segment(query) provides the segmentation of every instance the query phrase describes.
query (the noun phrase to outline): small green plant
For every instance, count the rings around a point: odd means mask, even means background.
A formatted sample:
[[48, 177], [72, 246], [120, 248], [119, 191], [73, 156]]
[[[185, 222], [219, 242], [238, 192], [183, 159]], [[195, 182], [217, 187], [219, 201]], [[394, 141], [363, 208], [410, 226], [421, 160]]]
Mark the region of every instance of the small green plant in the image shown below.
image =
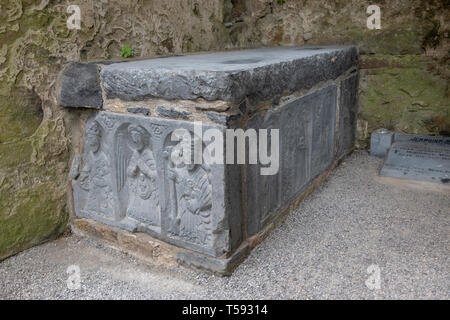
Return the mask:
[[133, 57], [134, 54], [132, 48], [128, 45], [126, 45], [122, 47], [120, 53], [121, 51], [121, 56], [125, 58]]
[[280, 4], [283, 4], [287, 1], [285, 0], [278, 0], [276, 1]]

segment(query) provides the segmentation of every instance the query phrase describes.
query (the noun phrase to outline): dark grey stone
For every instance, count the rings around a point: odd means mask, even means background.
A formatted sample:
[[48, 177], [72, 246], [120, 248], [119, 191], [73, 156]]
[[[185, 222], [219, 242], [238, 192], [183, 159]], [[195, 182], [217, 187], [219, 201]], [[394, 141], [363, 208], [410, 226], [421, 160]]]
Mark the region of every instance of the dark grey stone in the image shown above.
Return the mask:
[[429, 143], [403, 142], [396, 142], [392, 144], [382, 168], [380, 171], [380, 176], [426, 181], [446, 184], [450, 182], [450, 147]]
[[272, 106], [275, 107], [279, 105], [280, 103], [281, 95], [278, 95], [274, 97], [272, 101]]
[[[225, 166], [217, 164], [209, 165], [205, 164], [190, 166], [183, 165], [175, 166], [168, 158], [173, 148], [179, 147], [179, 143], [171, 141], [171, 134], [175, 129], [184, 128], [194, 134], [194, 128], [191, 122], [162, 119], [101, 111], [89, 119], [85, 127], [84, 165], [73, 183], [75, 210], [77, 216], [88, 218], [131, 231], [145, 232], [157, 238], [184, 248], [214, 256], [220, 256], [236, 247], [241, 237], [241, 226], [234, 222], [232, 226], [239, 230], [230, 230], [229, 220], [240, 214], [240, 200], [236, 193], [230, 192], [226, 196], [225, 183], [231, 179], [238, 180], [239, 176], [234, 177], [225, 171]], [[222, 127], [203, 125], [203, 131], [213, 127], [222, 131]]]
[[176, 119], [187, 119], [190, 114], [189, 112], [183, 111], [178, 111], [172, 108], [168, 109], [161, 106], [158, 106], [156, 110], [157, 110], [158, 114], [162, 116], [171, 118]]
[[213, 112], [205, 112], [208, 118], [213, 121], [220, 124], [226, 125], [228, 122], [229, 118], [228, 114]]
[[102, 107], [103, 101], [100, 85], [98, 66], [95, 64], [87, 64], [75, 62], [66, 66], [61, 73], [59, 77], [58, 90], [58, 96], [59, 104], [64, 107], [83, 107], [100, 109]]
[[141, 114], [146, 115], [146, 116], [150, 114], [150, 110], [148, 108], [138, 107], [129, 107], [131, 108], [127, 108], [127, 112], [135, 114]]
[[[230, 248], [232, 250], [238, 247], [244, 239], [243, 230], [243, 226], [245, 222], [243, 212], [244, 208], [243, 201], [243, 185], [242, 166], [235, 164], [225, 164], [225, 183], [224, 187], [225, 199], [225, 209], [228, 214], [228, 224], [230, 231]], [[229, 124], [227, 129], [236, 129], [237, 124]]]
[[334, 137], [335, 133], [336, 105], [337, 87], [333, 85], [318, 91], [313, 96], [312, 105], [313, 121], [312, 146], [311, 155], [311, 178], [313, 179], [329, 168], [333, 161], [334, 157], [334, 150], [335, 142]]
[[281, 187], [282, 203], [288, 203], [296, 197], [308, 184], [311, 178], [311, 161], [313, 122], [313, 108], [319, 104], [315, 101], [320, 98], [316, 91], [312, 94], [292, 102], [285, 106], [280, 118], [280, 143], [281, 181]]
[[337, 154], [338, 160], [353, 150], [355, 141], [358, 109], [358, 89], [359, 75], [355, 73], [355, 75], [342, 81], [340, 87], [339, 112], [339, 118], [338, 141]]
[[[280, 206], [281, 202], [281, 178], [280, 169], [276, 175], [261, 175], [260, 171], [262, 166], [258, 161], [258, 164], [247, 164], [245, 169], [246, 175], [246, 223], [248, 235], [253, 235], [260, 231], [266, 222], [276, 213]], [[264, 115], [256, 115], [249, 120], [247, 129], [251, 128], [256, 129], [268, 129], [268, 143], [270, 140], [271, 129], [280, 129], [280, 141], [283, 129], [280, 126], [280, 112], [269, 111]], [[283, 152], [280, 149], [280, 158]], [[247, 155], [249, 146], [247, 146]], [[270, 146], [266, 149], [270, 150]], [[258, 148], [259, 151], [259, 143]]]
[[394, 141], [394, 133], [382, 128], [380, 129], [375, 130], [377, 131], [372, 132], [371, 137], [370, 154], [373, 156], [380, 157], [385, 157], [389, 149]]
[[[331, 166], [336, 156], [341, 157], [353, 148], [356, 126], [358, 73], [336, 85], [332, 84], [292, 101], [285, 94], [310, 88], [321, 82], [335, 79], [348, 70], [355, 70], [358, 62], [357, 50], [353, 47], [319, 47], [315, 48], [271, 48], [107, 64], [101, 64], [102, 87], [107, 97], [132, 101], [146, 98], [223, 100], [240, 103], [235, 115], [207, 110], [203, 113], [216, 124], [203, 125], [202, 130], [214, 128], [223, 133], [227, 129], [268, 129], [269, 152], [272, 129], [279, 129], [279, 171], [272, 175], [262, 175], [263, 164], [249, 164], [247, 140], [247, 164], [177, 166], [168, 158], [172, 150], [180, 145], [169, 140], [174, 129], [185, 128], [195, 137], [194, 122], [180, 119], [188, 119], [191, 113], [160, 105], [156, 109], [157, 118], [149, 117], [149, 109], [137, 107], [127, 109], [127, 114], [102, 111], [95, 113], [85, 124], [84, 147], [83, 154], [73, 166], [70, 175], [72, 182], [76, 215], [135, 232], [146, 232], [154, 237], [188, 250], [177, 255], [181, 264], [225, 274], [248, 254], [247, 237], [257, 234], [310, 185], [311, 181]], [[248, 107], [247, 102], [264, 101], [273, 106], [271, 110], [258, 111]]]
[[330, 167], [334, 157], [334, 139], [337, 86], [331, 85], [289, 103], [277, 110], [271, 110], [263, 114], [258, 114], [249, 120], [247, 128], [262, 129], [276, 129], [280, 129], [280, 168], [278, 174], [265, 176], [260, 174], [261, 164], [246, 164], [246, 198], [247, 234], [252, 235], [261, 230], [278, 212], [281, 208], [287, 205], [307, 187], [312, 179]]
[[130, 101], [143, 99], [152, 97], [170, 99], [186, 99], [193, 100], [199, 98], [237, 102], [241, 101], [247, 96], [251, 102], [271, 99], [275, 96], [303, 89], [310, 88], [320, 82], [334, 79], [350, 68], [357, 66], [358, 62], [358, 53], [355, 47], [340, 46], [326, 47], [314, 48], [280, 47], [222, 52], [129, 62], [111, 64], [103, 67], [101, 72], [103, 85], [107, 98], [118, 98]]

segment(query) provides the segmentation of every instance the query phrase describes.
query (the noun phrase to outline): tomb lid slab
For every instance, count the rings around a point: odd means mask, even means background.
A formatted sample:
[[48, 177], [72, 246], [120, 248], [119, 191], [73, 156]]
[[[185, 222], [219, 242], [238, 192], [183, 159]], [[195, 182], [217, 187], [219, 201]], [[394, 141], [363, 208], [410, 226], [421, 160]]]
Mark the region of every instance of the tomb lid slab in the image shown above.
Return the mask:
[[102, 66], [101, 75], [102, 83], [107, 99], [118, 98], [129, 101], [143, 100], [149, 98], [156, 98], [193, 100], [201, 98], [211, 101], [220, 100], [231, 102], [238, 102], [247, 97], [253, 102], [266, 100], [278, 95], [312, 87], [320, 82], [334, 79], [358, 63], [358, 53], [356, 48], [351, 46], [323, 46], [321, 47], [278, 47], [198, 54], [182, 56], [116, 63]]

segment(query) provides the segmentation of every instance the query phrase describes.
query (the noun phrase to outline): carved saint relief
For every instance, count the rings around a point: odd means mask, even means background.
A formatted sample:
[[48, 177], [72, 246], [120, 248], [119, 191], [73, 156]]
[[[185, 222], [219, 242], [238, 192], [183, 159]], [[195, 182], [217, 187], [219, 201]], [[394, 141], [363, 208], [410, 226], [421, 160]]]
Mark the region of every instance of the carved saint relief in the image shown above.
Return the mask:
[[[215, 227], [213, 218], [211, 168], [205, 164], [175, 164], [170, 157], [172, 151], [177, 152], [194, 147], [198, 142], [202, 143], [200, 138], [193, 139], [188, 143], [183, 140], [179, 143], [170, 141], [170, 133], [174, 124], [142, 121], [129, 117], [101, 112], [86, 124], [83, 155], [79, 155], [79, 161], [75, 163], [70, 175], [73, 187], [75, 212], [78, 216], [92, 219], [134, 232], [145, 232], [165, 240], [184, 242], [192, 247], [211, 249], [215, 240]], [[194, 137], [193, 132], [189, 131], [190, 136]]]
[[196, 244], [205, 245], [211, 244], [212, 236], [211, 216], [212, 198], [212, 189], [209, 174], [209, 169], [207, 166], [198, 164], [187, 164], [181, 163], [176, 165], [172, 161], [170, 156], [172, 152], [178, 152], [182, 153], [185, 148], [191, 148], [191, 155], [194, 155], [194, 141], [197, 137], [191, 140], [191, 146], [185, 146], [186, 141], [182, 140], [176, 146], [167, 146], [165, 150], [165, 156], [167, 164], [167, 177], [169, 185], [169, 192], [170, 228], [169, 233], [182, 239]]
[[150, 136], [146, 129], [138, 125], [129, 125], [126, 133], [119, 133], [117, 141], [117, 162], [117, 173], [118, 189], [120, 193], [126, 184], [128, 203], [125, 215], [147, 225], [160, 226], [160, 212], [156, 164], [153, 152], [150, 147]]
[[87, 129], [86, 134], [86, 141], [88, 150], [84, 166], [81, 170], [79, 177], [79, 187], [88, 193], [85, 207], [81, 209], [83, 214], [90, 217], [98, 215], [110, 219], [115, 219], [113, 204], [114, 205], [112, 189], [110, 185], [111, 177], [111, 166], [108, 158], [102, 150], [102, 145], [101, 141], [102, 135], [102, 129], [98, 122], [94, 121]]

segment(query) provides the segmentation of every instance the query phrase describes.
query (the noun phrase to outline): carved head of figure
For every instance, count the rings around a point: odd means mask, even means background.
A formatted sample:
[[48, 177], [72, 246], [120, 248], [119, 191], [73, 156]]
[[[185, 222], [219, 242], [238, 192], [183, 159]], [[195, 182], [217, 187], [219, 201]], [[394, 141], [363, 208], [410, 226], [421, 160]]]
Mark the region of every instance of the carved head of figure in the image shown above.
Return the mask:
[[86, 136], [87, 144], [94, 153], [96, 153], [100, 148], [101, 132], [100, 125], [95, 120], [87, 129]]
[[145, 145], [145, 139], [146, 133], [145, 129], [138, 125], [131, 125], [128, 127], [128, 131], [131, 141], [138, 151], [142, 151], [144, 149]]
[[[173, 152], [177, 152], [179, 158], [184, 160], [177, 164], [177, 168], [185, 168], [189, 171], [194, 171], [198, 166], [198, 164], [195, 164], [195, 146], [201, 146], [202, 142], [197, 136], [191, 136], [191, 139], [183, 139], [174, 147]], [[201, 155], [201, 151], [200, 152]]]

